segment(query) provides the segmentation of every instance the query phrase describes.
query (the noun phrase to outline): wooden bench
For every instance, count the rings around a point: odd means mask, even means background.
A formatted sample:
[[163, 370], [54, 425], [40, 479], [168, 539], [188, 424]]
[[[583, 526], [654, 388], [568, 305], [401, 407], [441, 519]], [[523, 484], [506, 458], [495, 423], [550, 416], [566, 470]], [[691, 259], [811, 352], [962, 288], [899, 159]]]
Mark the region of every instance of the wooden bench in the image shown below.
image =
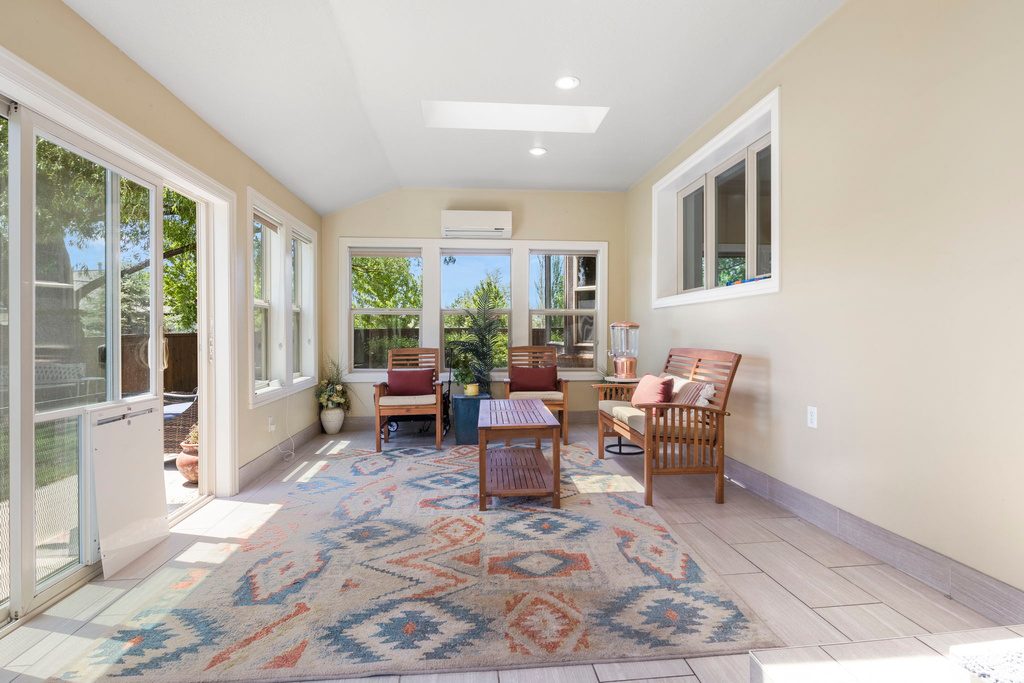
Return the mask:
[[724, 503], [724, 453], [726, 408], [735, 373], [741, 358], [741, 354], [707, 349], [674, 348], [669, 351], [663, 372], [688, 380], [714, 385], [715, 393], [708, 406], [667, 403], [642, 404], [634, 407], [629, 402], [635, 386], [618, 384], [593, 384], [599, 391], [599, 458], [604, 458], [604, 441], [606, 437], [622, 436], [643, 448], [645, 505], [653, 505], [653, 475], [715, 473], [715, 499], [717, 503]]

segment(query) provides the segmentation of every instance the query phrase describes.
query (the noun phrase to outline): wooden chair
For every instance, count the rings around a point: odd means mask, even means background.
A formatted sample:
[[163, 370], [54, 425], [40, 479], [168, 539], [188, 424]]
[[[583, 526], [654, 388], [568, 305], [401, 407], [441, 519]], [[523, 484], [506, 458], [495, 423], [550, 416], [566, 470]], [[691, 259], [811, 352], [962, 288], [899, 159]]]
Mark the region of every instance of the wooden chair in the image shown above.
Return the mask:
[[669, 352], [663, 372], [688, 380], [714, 385], [716, 391], [706, 407], [672, 403], [642, 404], [634, 408], [629, 402], [636, 385], [608, 384], [593, 385], [599, 389], [599, 458], [604, 458], [604, 441], [606, 437], [622, 436], [643, 448], [645, 505], [653, 505], [653, 476], [663, 474], [688, 474], [711, 473], [716, 475], [715, 498], [717, 503], [724, 503], [724, 454], [726, 406], [741, 355], [729, 352], [703, 349], [673, 348]]
[[[564, 378], [558, 378], [554, 389], [550, 391], [511, 391], [511, 379], [505, 378], [505, 397], [511, 399], [541, 399], [548, 409], [559, 413], [563, 443], [568, 445], [568, 380]], [[512, 367], [557, 367], [556, 349], [548, 346], [520, 346], [508, 348], [508, 365], [510, 376]]]
[[388, 396], [388, 385], [386, 381], [374, 384], [374, 400], [376, 432], [376, 450], [381, 452], [381, 431], [384, 430], [384, 443], [389, 442], [390, 430], [386, 429], [390, 417], [416, 415], [435, 416], [436, 449], [440, 451], [443, 434], [442, 420], [443, 416], [442, 383], [439, 379], [440, 359], [440, 350], [436, 348], [401, 348], [388, 350], [388, 371], [401, 370], [433, 369], [433, 393], [414, 396]]

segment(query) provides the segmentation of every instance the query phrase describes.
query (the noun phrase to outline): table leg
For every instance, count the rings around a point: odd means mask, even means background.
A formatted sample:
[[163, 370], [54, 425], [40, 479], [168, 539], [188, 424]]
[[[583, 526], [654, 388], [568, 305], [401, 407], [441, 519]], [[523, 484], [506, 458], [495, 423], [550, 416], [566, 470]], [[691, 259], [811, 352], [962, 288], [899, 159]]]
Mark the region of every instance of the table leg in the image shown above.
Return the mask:
[[487, 507], [486, 486], [486, 456], [487, 444], [484, 430], [479, 430], [478, 438], [479, 446], [479, 507], [480, 511], [486, 511]]
[[560, 428], [554, 427], [552, 437], [552, 454], [553, 476], [553, 508], [560, 509]]

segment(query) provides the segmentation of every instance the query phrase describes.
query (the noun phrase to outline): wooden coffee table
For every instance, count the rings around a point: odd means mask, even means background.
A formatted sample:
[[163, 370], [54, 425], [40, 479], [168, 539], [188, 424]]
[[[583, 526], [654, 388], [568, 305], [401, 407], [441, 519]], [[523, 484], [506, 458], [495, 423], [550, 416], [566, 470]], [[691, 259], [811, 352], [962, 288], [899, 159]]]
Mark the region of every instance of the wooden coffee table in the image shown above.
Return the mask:
[[[479, 485], [480, 511], [487, 510], [487, 496], [509, 497], [514, 496], [552, 495], [554, 508], [560, 508], [560, 454], [559, 450], [560, 426], [558, 421], [539, 399], [481, 400], [478, 422], [479, 456]], [[487, 441], [519, 437], [552, 438], [552, 469], [539, 448], [507, 448], [487, 450]]]

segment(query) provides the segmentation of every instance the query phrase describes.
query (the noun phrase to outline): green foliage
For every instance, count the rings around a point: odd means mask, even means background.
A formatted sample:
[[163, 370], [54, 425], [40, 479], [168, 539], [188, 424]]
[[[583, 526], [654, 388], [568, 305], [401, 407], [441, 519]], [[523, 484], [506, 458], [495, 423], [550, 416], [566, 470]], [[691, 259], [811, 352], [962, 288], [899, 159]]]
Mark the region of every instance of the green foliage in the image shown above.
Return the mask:
[[196, 202], [166, 187], [163, 193], [163, 218], [164, 262], [163, 282], [166, 311], [165, 318], [170, 328], [178, 331], [191, 332], [197, 330], [198, 308], [197, 236], [197, 207]]
[[339, 364], [329, 356], [325, 355], [322, 359], [321, 376], [322, 378], [318, 385], [315, 393], [317, 401], [322, 408], [341, 408], [347, 411], [350, 405], [347, 384], [342, 380], [343, 372]]
[[745, 257], [719, 257], [717, 260], [717, 286], [725, 286], [732, 282], [746, 278], [746, 264]]
[[461, 361], [465, 363], [484, 393], [489, 393], [490, 383], [490, 374], [496, 365], [496, 344], [501, 331], [501, 319], [496, 313], [491, 289], [483, 287], [477, 299], [475, 310], [466, 310], [464, 314], [467, 320], [466, 338], [452, 341], [451, 346]]
[[[500, 269], [485, 272], [484, 279], [472, 289], [462, 293], [453, 301], [456, 307], [473, 310], [478, 308], [481, 297], [485, 291], [489, 294], [494, 308], [499, 309], [511, 309], [511, 288], [502, 283], [503, 278]], [[444, 320], [444, 332], [446, 348], [454, 348], [451, 343], [468, 339], [469, 316], [465, 313], [445, 315]], [[507, 316], [503, 315], [498, 317], [502, 324], [494, 343], [496, 367], [507, 363], [507, 349], [509, 344]], [[456, 377], [456, 381], [462, 384], [466, 383]]]
[[423, 259], [403, 257], [354, 257], [351, 264], [353, 308], [385, 308], [389, 309], [422, 308], [422, 277], [413, 272], [413, 266], [421, 268]]

